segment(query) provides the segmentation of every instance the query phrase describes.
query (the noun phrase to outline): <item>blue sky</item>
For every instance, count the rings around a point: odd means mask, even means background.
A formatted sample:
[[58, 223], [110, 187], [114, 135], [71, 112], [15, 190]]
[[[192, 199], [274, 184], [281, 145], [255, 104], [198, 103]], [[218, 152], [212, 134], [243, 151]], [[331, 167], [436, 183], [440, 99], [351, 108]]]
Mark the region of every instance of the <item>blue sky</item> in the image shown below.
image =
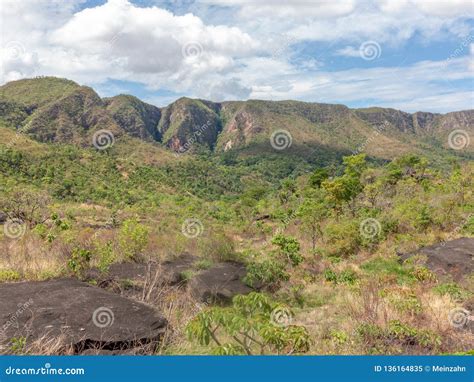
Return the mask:
[[102, 96], [112, 96], [121, 93], [131, 94], [161, 107], [182, 96], [210, 99], [216, 101], [254, 98], [271, 100], [294, 99], [311, 102], [341, 103], [353, 107], [382, 106], [411, 111], [419, 110], [441, 112], [473, 108], [474, 40], [473, 2], [464, 0], [438, 1], [406, 0], [391, 1], [329, 0], [262, 1], [240, 0], [173, 0], [165, 1], [143, 0], [48, 0], [25, 1], [2, 0], [2, 82], [40, 75], [53, 75], [69, 78], [94, 88]]

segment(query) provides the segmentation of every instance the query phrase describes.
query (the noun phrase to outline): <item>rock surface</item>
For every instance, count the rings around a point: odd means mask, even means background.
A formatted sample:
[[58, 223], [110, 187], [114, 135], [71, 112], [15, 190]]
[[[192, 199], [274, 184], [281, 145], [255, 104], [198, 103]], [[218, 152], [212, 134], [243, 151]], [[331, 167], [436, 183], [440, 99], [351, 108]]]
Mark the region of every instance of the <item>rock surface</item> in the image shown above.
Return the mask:
[[127, 349], [152, 342], [159, 341], [167, 325], [166, 319], [149, 306], [73, 279], [61, 279], [40, 282], [0, 283], [0, 299], [2, 306], [0, 313], [0, 350], [4, 352], [8, 351], [6, 344], [14, 337], [25, 337], [28, 342], [45, 336], [52, 337], [63, 337], [65, 346], [72, 346], [77, 353], [92, 348], [99, 348], [107, 350]]
[[459, 281], [466, 277], [470, 276], [474, 271], [474, 238], [461, 238], [444, 242], [429, 246], [424, 247], [413, 253], [400, 255], [401, 260], [406, 260], [416, 255], [426, 256], [426, 265], [429, 269], [442, 276], [450, 275], [454, 280]]
[[235, 295], [242, 294], [249, 294], [253, 289], [247, 286], [242, 280], [246, 273], [246, 269], [244, 265], [236, 262], [226, 262], [217, 264], [211, 268], [201, 272], [191, 279], [189, 283], [189, 288], [193, 297], [204, 302], [209, 302], [224, 303], [230, 301]]
[[187, 253], [184, 253], [175, 259], [166, 261], [160, 264], [156, 262], [140, 263], [129, 262], [112, 264], [105, 275], [101, 275], [98, 270], [92, 270], [87, 274], [87, 278], [91, 280], [97, 280], [102, 287], [118, 282], [132, 282], [136, 288], [140, 288], [146, 282], [154, 281], [155, 277], [158, 284], [175, 285], [184, 281], [183, 276], [183, 272], [192, 269], [193, 265], [196, 261], [195, 257]]

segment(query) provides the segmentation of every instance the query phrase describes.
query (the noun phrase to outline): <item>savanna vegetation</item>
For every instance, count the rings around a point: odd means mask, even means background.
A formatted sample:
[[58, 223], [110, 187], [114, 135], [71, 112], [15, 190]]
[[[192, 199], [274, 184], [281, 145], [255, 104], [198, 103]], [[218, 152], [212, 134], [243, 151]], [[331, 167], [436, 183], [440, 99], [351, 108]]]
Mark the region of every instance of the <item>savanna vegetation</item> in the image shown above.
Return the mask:
[[[152, 351], [160, 354], [441, 354], [473, 351], [473, 333], [454, 329], [447, 318], [450, 310], [473, 298], [473, 277], [458, 283], [447, 275], [442, 277], [426, 268], [416, 258], [402, 263], [396, 253], [407, 253], [423, 246], [464, 236], [474, 237], [474, 164], [460, 157], [401, 154], [390, 160], [382, 160], [361, 154], [335, 157], [328, 163], [279, 151], [270, 154], [240, 155], [238, 150], [216, 152], [198, 144], [191, 153], [177, 155], [159, 145], [124, 136], [107, 150], [62, 143], [39, 143], [6, 127], [0, 127], [0, 209], [4, 222], [0, 235], [0, 282], [47, 279], [67, 276], [95, 282], [85, 277], [92, 268], [105, 275], [113, 263], [171, 260], [186, 252], [199, 258], [197, 272], [224, 260], [244, 263], [247, 270], [244, 282], [255, 289], [251, 294], [237, 296], [226, 306], [197, 304], [181, 285], [160, 291], [160, 299], [142, 298], [163, 312], [171, 325], [162, 346]], [[198, 235], [185, 234], [183, 224], [188, 218], [199, 221]]]

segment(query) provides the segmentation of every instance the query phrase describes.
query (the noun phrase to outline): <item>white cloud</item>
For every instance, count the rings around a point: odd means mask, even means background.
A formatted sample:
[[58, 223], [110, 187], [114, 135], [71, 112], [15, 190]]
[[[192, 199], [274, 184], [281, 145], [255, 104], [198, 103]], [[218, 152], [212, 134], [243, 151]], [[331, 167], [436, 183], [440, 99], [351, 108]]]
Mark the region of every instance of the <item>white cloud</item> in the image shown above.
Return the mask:
[[328, 18], [337, 17], [351, 13], [354, 9], [356, 0], [341, 0], [337, 1], [331, 0], [268, 0], [263, 1], [247, 0], [204, 0], [203, 3], [207, 3], [229, 7], [230, 6], [237, 6], [241, 8], [240, 13], [241, 17], [250, 18], [258, 17], [299, 18], [315, 17], [318, 18]]
[[[165, 89], [176, 93], [216, 100], [256, 98], [279, 99], [298, 99], [312, 101], [345, 103], [356, 102], [366, 99], [382, 105], [401, 106], [410, 110], [412, 105], [424, 106], [426, 110], [449, 110], [463, 108], [471, 101], [461, 98], [464, 92], [453, 87], [453, 80], [473, 80], [473, 59], [465, 55], [472, 47], [471, 29], [466, 20], [469, 14], [469, 3], [461, 0], [446, 2], [422, 2], [418, 0], [380, 1], [361, 1], [297, 0], [293, 2], [274, 0], [262, 2], [242, 0], [206, 0], [207, 9], [199, 2], [200, 15], [185, 13], [178, 15], [155, 6], [139, 7], [126, 0], [110, 0], [105, 4], [80, 10], [85, 0], [28, 0], [24, 1], [0, 0], [0, 17], [3, 23], [1, 48], [2, 60], [2, 82], [37, 75], [54, 75], [68, 78], [93, 86], [106, 84], [108, 79], [139, 82], [152, 90]], [[336, 56], [360, 57], [359, 46], [362, 42], [372, 40], [380, 44], [384, 53], [386, 45], [401, 49], [413, 35], [431, 42], [445, 38], [458, 38], [459, 50], [443, 62], [428, 61], [401, 68], [376, 68], [374, 60], [368, 69], [331, 71], [330, 63], [312, 54], [294, 57], [308, 41], [327, 45], [325, 54], [332, 59]], [[169, 96], [150, 98], [162, 104]], [[447, 102], [433, 102], [437, 94]]]
[[[333, 72], [329, 71], [314, 71], [310, 77], [286, 67], [284, 75], [265, 76], [257, 74], [262, 72], [264, 68], [253, 68], [253, 76], [250, 80], [253, 84], [251, 98], [279, 100], [286, 99], [296, 99], [316, 102], [335, 103], [345, 104], [367, 100], [380, 106], [397, 107], [407, 111], [437, 111], [441, 112], [473, 108], [473, 97], [461, 97], [469, 92], [457, 89], [453, 84], [457, 80], [472, 81], [474, 75], [469, 66], [470, 61], [467, 57], [438, 61], [423, 61], [407, 67], [379, 67], [364, 69], [353, 69]], [[440, 99], [447, 102], [432, 102], [440, 94]], [[247, 73], [243, 73], [243, 78], [247, 77]]]
[[338, 50], [337, 50], [335, 54], [340, 56], [353, 57], [360, 57], [360, 53], [359, 48], [356, 48], [352, 46], [347, 46], [343, 48]]
[[[205, 25], [201, 19], [191, 14], [176, 16], [170, 12], [156, 7], [141, 8], [135, 6], [126, 0], [109, 0], [106, 4], [72, 14], [73, 8], [69, 8], [69, 12], [62, 23], [56, 23], [55, 28], [48, 28], [41, 20], [55, 17], [54, 11], [48, 14], [49, 9], [8, 8], [7, 13], [21, 13], [26, 10], [32, 14], [38, 14], [40, 22], [34, 23], [30, 26], [39, 37], [33, 44], [25, 43], [29, 40], [24, 33], [20, 33], [23, 54], [15, 57], [5, 56], [3, 61], [3, 76], [6, 81], [22, 73], [27, 76], [35, 72], [65, 76], [86, 83], [100, 82], [112, 78], [143, 82], [152, 88], [165, 87], [172, 87], [176, 90], [193, 88], [203, 81], [209, 81], [217, 72], [224, 75], [237, 65], [235, 61], [255, 53], [259, 43], [237, 28], [220, 25]], [[21, 64], [26, 62], [25, 56], [34, 54], [37, 60], [29, 59], [30, 69]], [[229, 85], [215, 84], [209, 88], [231, 89], [232, 80]], [[11, 33], [11, 38], [19, 34]], [[235, 89], [243, 89], [236, 84]]]

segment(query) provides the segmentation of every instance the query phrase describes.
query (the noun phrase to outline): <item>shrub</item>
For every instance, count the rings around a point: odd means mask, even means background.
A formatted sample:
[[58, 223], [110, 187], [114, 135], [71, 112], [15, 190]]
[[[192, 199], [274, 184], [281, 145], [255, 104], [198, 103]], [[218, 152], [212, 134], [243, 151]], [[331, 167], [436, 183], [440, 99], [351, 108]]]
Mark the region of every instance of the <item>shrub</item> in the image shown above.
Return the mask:
[[360, 242], [359, 225], [353, 221], [348, 220], [338, 221], [340, 222], [331, 221], [326, 224], [323, 230], [323, 235], [327, 243], [328, 251], [329, 256], [343, 257], [353, 255], [358, 249]]
[[90, 262], [92, 258], [92, 254], [90, 250], [79, 248], [74, 248], [68, 261], [67, 265], [70, 270], [79, 278], [83, 277], [85, 271], [90, 268]]
[[357, 275], [353, 270], [349, 269], [343, 271], [339, 273], [337, 273], [334, 271], [330, 269], [326, 269], [324, 272], [324, 277], [326, 281], [332, 282], [336, 284], [347, 284], [352, 285], [356, 282], [357, 278]]
[[8, 282], [17, 281], [21, 279], [21, 274], [16, 271], [8, 269], [0, 269], [0, 282]]
[[468, 297], [473, 294], [469, 292], [465, 290], [455, 283], [443, 283], [445, 284], [440, 284], [434, 287], [433, 291], [441, 295], [449, 295], [453, 300], [457, 301], [461, 301], [468, 298]]
[[279, 254], [293, 266], [299, 265], [303, 260], [303, 258], [300, 253], [300, 245], [298, 241], [294, 238], [290, 236], [285, 236], [281, 234], [277, 234], [272, 240], [272, 244], [273, 244], [279, 247]]
[[285, 265], [275, 260], [265, 260], [259, 263], [252, 262], [247, 265], [247, 273], [243, 281], [249, 285], [249, 286], [254, 287], [260, 284], [267, 287], [268, 289], [273, 290], [278, 289], [281, 282], [289, 279], [289, 274], [285, 270]]
[[435, 274], [425, 267], [417, 266], [411, 272], [411, 273], [415, 279], [421, 282], [435, 282], [437, 278]]
[[407, 313], [411, 315], [415, 315], [421, 313], [423, 309], [420, 301], [414, 292], [410, 291], [398, 291], [398, 293], [394, 293], [389, 296], [389, 300], [394, 307], [401, 313]]
[[272, 302], [268, 297], [262, 294], [253, 292], [245, 296], [241, 295], [234, 297], [232, 306], [228, 308], [213, 307], [199, 313], [188, 325], [186, 329], [189, 338], [197, 341], [202, 345], [208, 346], [212, 343], [214, 347], [210, 350], [214, 354], [224, 355], [239, 354], [279, 354], [283, 353], [290, 354], [308, 352], [310, 345], [309, 335], [303, 326], [291, 325], [291, 312], [288, 308]]
[[98, 269], [102, 272], [107, 272], [110, 266], [115, 260], [116, 256], [115, 257], [113, 242], [109, 240], [106, 243], [96, 242], [94, 246], [95, 248], [95, 252], [97, 256], [97, 265]]
[[120, 247], [125, 257], [126, 258], [132, 260], [138, 260], [138, 258], [143, 252], [148, 243], [149, 235], [149, 229], [142, 224], [140, 224], [136, 218], [128, 219], [124, 221], [120, 230], [119, 235], [119, 241]]
[[202, 256], [212, 261], [228, 261], [237, 260], [238, 258], [235, 251], [235, 247], [232, 239], [226, 235], [222, 232], [213, 232], [211, 235], [200, 238], [198, 245], [199, 251]]

